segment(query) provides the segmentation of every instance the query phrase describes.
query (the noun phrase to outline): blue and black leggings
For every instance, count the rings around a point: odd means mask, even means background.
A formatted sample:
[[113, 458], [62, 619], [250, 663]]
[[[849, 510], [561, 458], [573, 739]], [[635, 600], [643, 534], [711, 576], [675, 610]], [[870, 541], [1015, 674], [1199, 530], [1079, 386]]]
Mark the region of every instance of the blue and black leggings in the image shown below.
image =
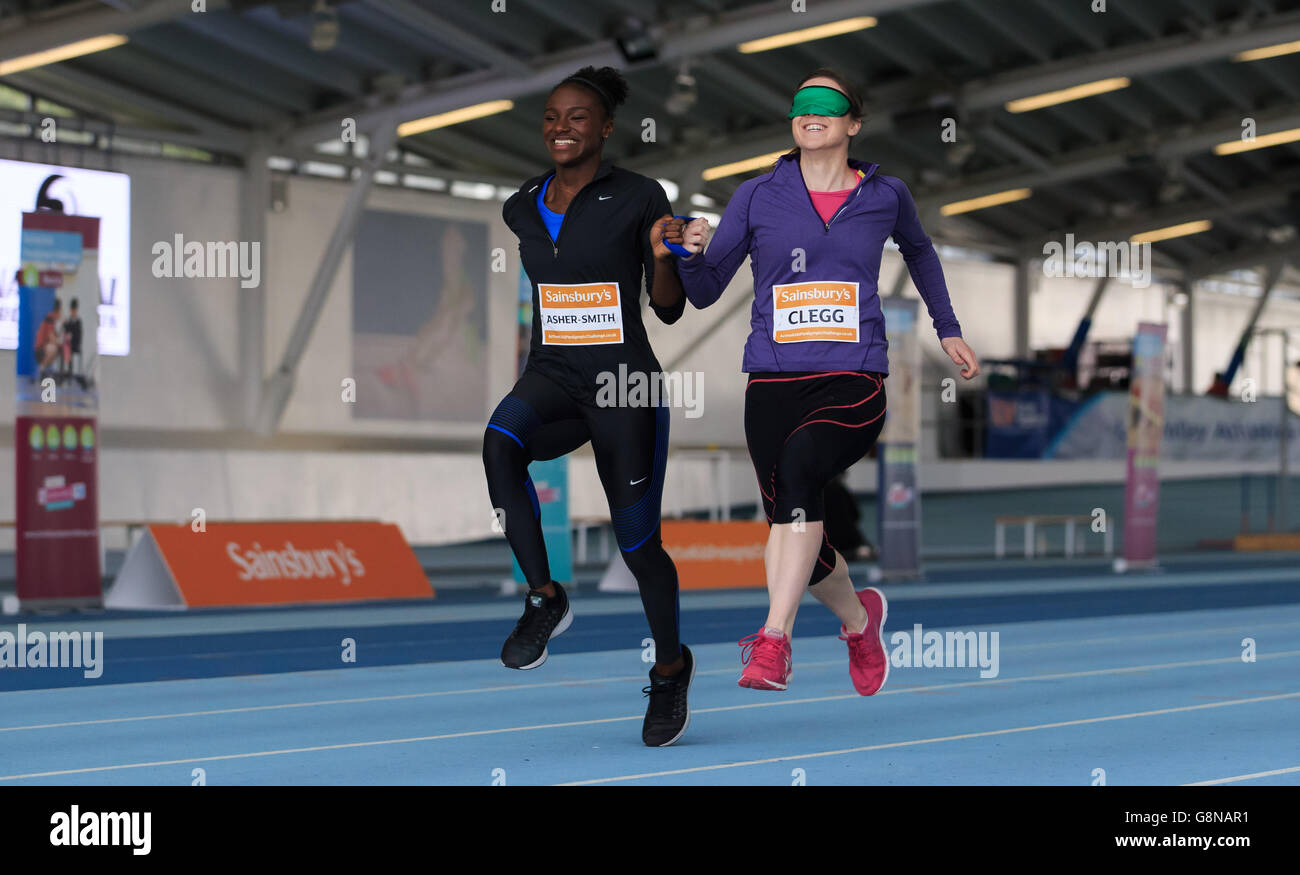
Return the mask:
[[622, 557], [636, 579], [660, 664], [673, 662], [680, 652], [677, 572], [660, 539], [660, 508], [665, 474], [669, 424], [668, 408], [661, 406], [601, 407], [576, 401], [561, 386], [538, 371], [526, 370], [492, 415], [484, 434], [483, 457], [492, 506], [504, 513], [503, 526], [508, 541], [530, 587], [538, 589], [551, 581], [536, 493], [528, 472], [528, 463], [566, 455], [590, 440]]

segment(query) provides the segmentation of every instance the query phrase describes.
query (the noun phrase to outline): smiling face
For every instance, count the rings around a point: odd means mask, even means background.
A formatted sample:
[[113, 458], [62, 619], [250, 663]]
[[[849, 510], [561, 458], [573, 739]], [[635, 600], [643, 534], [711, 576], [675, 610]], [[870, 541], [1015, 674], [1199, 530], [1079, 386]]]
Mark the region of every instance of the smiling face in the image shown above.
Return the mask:
[[[847, 148], [849, 138], [857, 134], [861, 128], [861, 121], [853, 119], [851, 114], [839, 117], [832, 117], [813, 115], [798, 116], [791, 120], [793, 137], [797, 146], [804, 151], [813, 151], [823, 149]], [[818, 76], [811, 78], [801, 83], [800, 88], [811, 86], [824, 86], [841, 91], [841, 86], [833, 79]]]
[[604, 140], [613, 131], [613, 120], [607, 117], [599, 97], [586, 87], [572, 83], [562, 85], [553, 91], [548, 99], [544, 112], [542, 128], [544, 142], [556, 166], [564, 166], [579, 163], [601, 152]]

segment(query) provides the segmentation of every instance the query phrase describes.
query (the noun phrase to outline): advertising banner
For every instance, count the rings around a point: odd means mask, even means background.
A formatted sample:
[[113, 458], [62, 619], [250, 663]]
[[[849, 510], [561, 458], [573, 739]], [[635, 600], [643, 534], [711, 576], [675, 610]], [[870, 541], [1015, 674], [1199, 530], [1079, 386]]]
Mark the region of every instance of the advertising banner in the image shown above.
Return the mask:
[[[128, 174], [11, 160], [0, 160], [0, 192], [12, 210], [0, 212], [0, 349], [17, 349], [18, 337], [19, 285], [55, 288], [57, 283], [37, 272], [23, 277], [23, 268], [46, 263], [52, 271], [78, 275], [84, 284], [77, 292], [83, 319], [93, 319], [96, 329], [88, 335], [100, 355], [125, 356], [130, 352], [130, 183]], [[81, 248], [97, 251], [97, 263], [90, 267], [81, 264]], [[93, 235], [86, 232], [85, 222], [95, 225]]]
[[917, 333], [918, 300], [910, 298], [888, 297], [881, 300], [889, 348], [890, 374], [886, 383], [888, 409], [877, 456], [879, 571], [883, 578], [913, 578], [920, 576], [920, 497], [916, 477], [917, 450], [920, 434], [920, 401], [921, 355]]
[[350, 602], [395, 599], [428, 599], [436, 594], [398, 525], [368, 521], [321, 521], [317, 522], [208, 523], [197, 530], [191, 525], [151, 525], [130, 551], [105, 603], [112, 608], [180, 608]]
[[[1204, 396], [1168, 395], [1163, 402], [1163, 425], [1160, 441], [1160, 458], [1166, 461], [1279, 461], [1281, 427], [1277, 396], [1258, 396], [1253, 402]], [[1093, 397], [1084, 403], [1044, 454], [1044, 458], [1067, 459], [1125, 459], [1128, 447], [1128, 423], [1131, 401], [1128, 393], [1108, 392]], [[1289, 463], [1300, 471], [1300, 416], [1292, 415], [1288, 424]]]
[[[530, 479], [537, 498], [537, 508], [542, 530], [548, 561], [553, 578], [558, 581], [572, 581], [573, 572], [568, 499], [568, 465], [565, 456], [556, 459], [532, 462], [529, 466]], [[512, 556], [514, 580], [519, 583], [526, 582], [521, 569]]]
[[1166, 325], [1140, 322], [1134, 341], [1133, 372], [1130, 387], [1130, 401], [1124, 517], [1124, 559], [1130, 566], [1155, 564], [1156, 537], [1159, 491], [1158, 465], [1164, 418], [1164, 370], [1163, 366]]
[[987, 392], [986, 458], [1036, 458], [1041, 456], [1048, 444], [1051, 419], [1051, 397], [1047, 389], [1010, 394]]
[[[562, 456], [551, 460], [533, 462], [529, 466], [529, 475], [538, 499], [538, 509], [548, 561], [554, 580], [565, 582], [573, 580], [573, 569], [568, 494], [568, 458]], [[518, 319], [516, 358], [518, 374], [524, 372], [531, 343], [532, 325], [532, 283], [521, 265], [519, 277], [517, 309]], [[512, 556], [513, 578], [516, 583], [526, 583], [522, 570]]]
[[100, 604], [102, 592], [98, 522], [97, 456], [99, 247], [99, 219], [44, 211], [21, 215], [15, 370], [15, 496], [17, 597], [24, 608], [92, 606]]
[[677, 568], [680, 589], [685, 590], [766, 587], [764, 551], [770, 533], [766, 522], [751, 521], [665, 520], [661, 523], [663, 544]]

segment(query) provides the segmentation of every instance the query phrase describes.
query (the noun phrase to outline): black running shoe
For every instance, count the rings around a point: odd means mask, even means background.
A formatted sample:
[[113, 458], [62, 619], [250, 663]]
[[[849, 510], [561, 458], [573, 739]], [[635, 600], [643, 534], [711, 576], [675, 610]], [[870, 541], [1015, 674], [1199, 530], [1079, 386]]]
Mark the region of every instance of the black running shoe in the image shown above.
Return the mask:
[[676, 742], [684, 733], [689, 723], [688, 691], [695, 671], [695, 662], [689, 648], [682, 644], [681, 648], [685, 666], [676, 676], [669, 678], [659, 676], [652, 668], [649, 674], [651, 684], [643, 688], [642, 693], [650, 698], [643, 726], [643, 741], [648, 746], [667, 746]]
[[503, 647], [500, 660], [507, 667], [523, 670], [533, 669], [543, 664], [548, 659], [547, 644], [550, 639], [559, 635], [571, 625], [573, 617], [568, 598], [564, 590], [558, 583], [554, 583], [557, 595], [548, 599], [542, 592], [531, 591], [527, 594], [524, 612]]

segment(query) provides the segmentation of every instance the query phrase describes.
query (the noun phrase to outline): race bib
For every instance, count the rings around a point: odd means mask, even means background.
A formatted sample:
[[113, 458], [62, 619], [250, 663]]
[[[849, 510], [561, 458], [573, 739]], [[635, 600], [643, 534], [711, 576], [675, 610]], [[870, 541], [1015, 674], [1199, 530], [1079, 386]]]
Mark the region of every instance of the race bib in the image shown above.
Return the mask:
[[617, 344], [623, 342], [623, 325], [618, 283], [589, 283], [569, 285], [539, 284], [540, 319], [543, 345], [586, 345]]
[[826, 341], [857, 343], [859, 338], [858, 282], [805, 282], [773, 286], [773, 339], [779, 343]]

